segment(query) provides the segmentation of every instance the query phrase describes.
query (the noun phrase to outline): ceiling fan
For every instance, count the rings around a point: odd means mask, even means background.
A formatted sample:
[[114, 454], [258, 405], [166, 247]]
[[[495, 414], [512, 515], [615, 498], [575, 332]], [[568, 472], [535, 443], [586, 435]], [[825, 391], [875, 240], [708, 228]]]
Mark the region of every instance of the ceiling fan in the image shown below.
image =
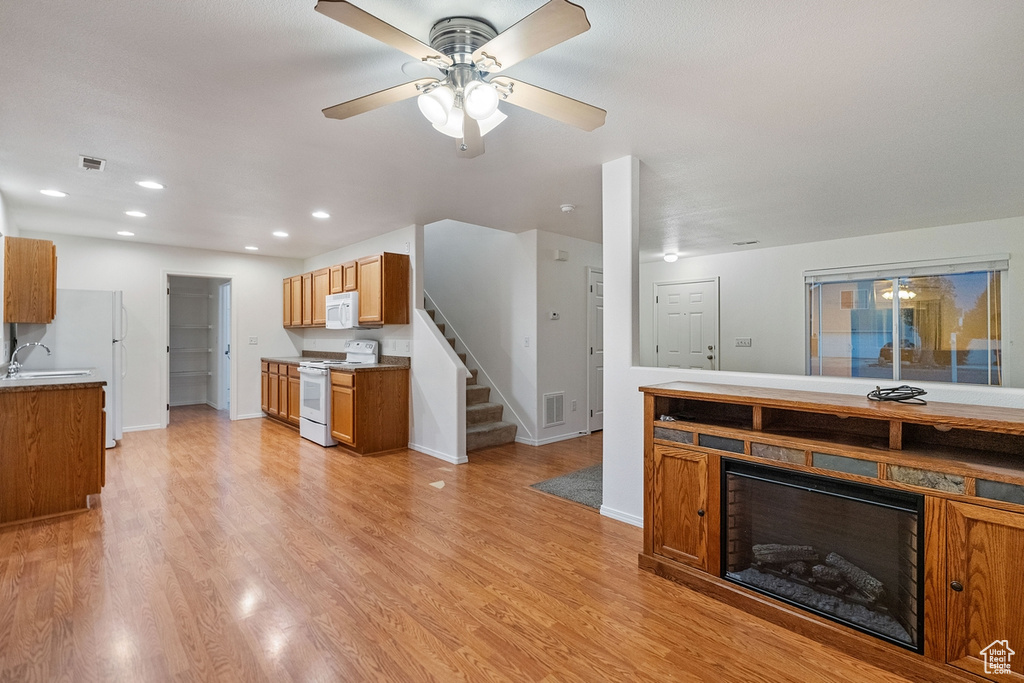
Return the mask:
[[422, 78], [323, 109], [328, 118], [344, 119], [390, 104], [417, 96], [420, 110], [437, 130], [456, 139], [457, 156], [468, 158], [479, 156], [484, 150], [482, 137], [508, 117], [497, 108], [504, 101], [591, 132], [605, 123], [606, 112], [599, 108], [504, 75], [504, 70], [527, 58], [588, 30], [590, 26], [583, 8], [565, 0], [551, 0], [500, 34], [486, 21], [464, 17], [445, 18], [435, 23], [429, 34], [429, 46], [344, 0], [319, 0], [315, 8], [318, 12], [395, 48], [442, 72], [442, 78]]

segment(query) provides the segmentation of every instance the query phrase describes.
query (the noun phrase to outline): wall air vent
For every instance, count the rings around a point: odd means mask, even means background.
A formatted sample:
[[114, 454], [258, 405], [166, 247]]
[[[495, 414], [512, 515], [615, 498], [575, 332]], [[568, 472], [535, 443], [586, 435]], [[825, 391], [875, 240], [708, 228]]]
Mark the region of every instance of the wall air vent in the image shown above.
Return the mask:
[[544, 422], [543, 426], [546, 428], [565, 423], [564, 416], [564, 391], [558, 393], [544, 394]]
[[106, 160], [93, 157], [79, 155], [79, 167], [86, 170], [103, 171], [105, 167]]

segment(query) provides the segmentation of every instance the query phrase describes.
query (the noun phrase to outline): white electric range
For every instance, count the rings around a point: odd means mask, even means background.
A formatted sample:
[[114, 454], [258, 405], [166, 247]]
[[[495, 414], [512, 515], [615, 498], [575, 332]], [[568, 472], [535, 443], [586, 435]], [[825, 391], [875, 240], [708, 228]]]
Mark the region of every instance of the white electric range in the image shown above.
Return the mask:
[[330, 375], [331, 369], [373, 364], [378, 362], [378, 342], [374, 340], [346, 340], [344, 349], [346, 354], [345, 360], [325, 359], [311, 359], [299, 363], [299, 371], [301, 380], [300, 391], [300, 436], [323, 446], [333, 446], [337, 444], [331, 435], [331, 398]]

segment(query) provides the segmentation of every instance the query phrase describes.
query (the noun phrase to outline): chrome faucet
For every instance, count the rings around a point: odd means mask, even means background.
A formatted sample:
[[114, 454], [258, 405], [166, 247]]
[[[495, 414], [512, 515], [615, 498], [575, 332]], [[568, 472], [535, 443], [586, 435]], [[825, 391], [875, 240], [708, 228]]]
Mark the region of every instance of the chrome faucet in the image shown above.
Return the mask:
[[7, 370], [6, 379], [16, 378], [22, 365], [17, 360], [17, 355], [19, 352], [27, 347], [34, 346], [39, 346], [43, 348], [47, 351], [47, 355], [51, 355], [51, 350], [44, 344], [40, 342], [29, 342], [18, 347], [12, 354]]

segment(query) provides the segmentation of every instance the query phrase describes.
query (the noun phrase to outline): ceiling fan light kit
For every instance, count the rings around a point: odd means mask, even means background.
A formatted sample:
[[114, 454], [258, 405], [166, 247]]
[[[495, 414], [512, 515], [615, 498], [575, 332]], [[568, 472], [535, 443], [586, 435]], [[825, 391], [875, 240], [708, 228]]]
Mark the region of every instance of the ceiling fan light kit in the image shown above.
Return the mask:
[[319, 0], [316, 11], [400, 50], [443, 72], [442, 78], [423, 78], [323, 109], [324, 116], [343, 119], [415, 96], [421, 113], [438, 131], [455, 138], [457, 155], [464, 158], [472, 158], [483, 153], [483, 137], [508, 117], [497, 106], [504, 101], [588, 131], [603, 125], [606, 114], [604, 110], [506, 76], [493, 80], [493, 75], [529, 57], [588, 30], [590, 26], [583, 8], [565, 0], [552, 0], [500, 34], [485, 21], [463, 17], [452, 17], [436, 22], [431, 29], [427, 45], [344, 0]]

